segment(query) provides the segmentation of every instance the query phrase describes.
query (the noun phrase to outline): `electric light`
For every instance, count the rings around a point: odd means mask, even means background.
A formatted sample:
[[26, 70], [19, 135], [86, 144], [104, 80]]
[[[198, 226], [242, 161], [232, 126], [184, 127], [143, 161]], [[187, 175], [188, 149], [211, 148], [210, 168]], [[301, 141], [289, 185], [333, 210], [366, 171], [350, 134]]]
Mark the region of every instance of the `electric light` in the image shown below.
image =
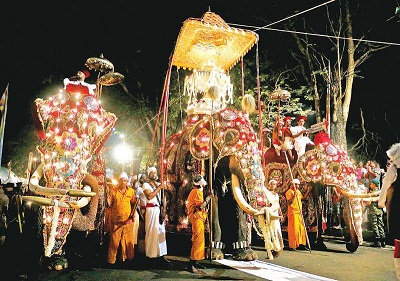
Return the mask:
[[66, 225], [69, 224], [70, 219], [67, 217], [63, 217], [62, 223]]
[[122, 143], [115, 148], [114, 153], [115, 158], [117, 159], [119, 163], [129, 163], [133, 157], [132, 151], [131, 148], [124, 143]]

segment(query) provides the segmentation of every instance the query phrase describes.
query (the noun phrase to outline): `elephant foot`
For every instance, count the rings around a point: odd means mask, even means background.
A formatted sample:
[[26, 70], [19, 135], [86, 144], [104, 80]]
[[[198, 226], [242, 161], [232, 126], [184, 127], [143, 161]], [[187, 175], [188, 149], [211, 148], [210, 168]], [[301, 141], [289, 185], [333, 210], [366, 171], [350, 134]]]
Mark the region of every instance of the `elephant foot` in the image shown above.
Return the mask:
[[355, 246], [355, 244], [351, 242], [347, 242], [346, 244], [346, 248], [348, 251], [353, 253], [354, 252], [358, 249], [358, 242]]
[[61, 271], [62, 270], [68, 268], [68, 262], [64, 255], [56, 255], [52, 256], [49, 262], [48, 267], [49, 270]]
[[312, 249], [323, 251], [326, 251], [327, 249], [326, 245], [324, 243], [322, 238], [317, 238], [317, 239], [313, 245], [312, 244]]
[[[220, 249], [212, 248], [211, 251], [211, 259], [214, 260], [220, 260], [224, 259], [224, 254], [222, 250]], [[206, 250], [206, 259], [209, 259], [210, 257], [210, 255], [209, 250]]]
[[247, 241], [238, 241], [240, 242], [235, 242], [232, 244], [233, 250], [232, 256], [234, 260], [243, 261], [250, 261], [258, 259], [258, 256], [255, 251], [252, 250]]
[[241, 249], [235, 249], [233, 252], [232, 257], [234, 260], [241, 261], [252, 261], [258, 259], [258, 255], [257, 254], [253, 249], [249, 248], [243, 249], [243, 248]]
[[276, 258], [280, 256], [280, 255], [283, 251], [283, 249], [279, 251], [272, 250], [272, 254], [274, 258]]
[[[222, 250], [223, 249], [225, 248], [225, 243], [218, 241], [212, 241], [211, 244], [211, 259], [214, 260], [220, 260], [224, 259], [224, 254]], [[206, 258], [209, 259], [210, 259], [210, 248], [206, 249]]]

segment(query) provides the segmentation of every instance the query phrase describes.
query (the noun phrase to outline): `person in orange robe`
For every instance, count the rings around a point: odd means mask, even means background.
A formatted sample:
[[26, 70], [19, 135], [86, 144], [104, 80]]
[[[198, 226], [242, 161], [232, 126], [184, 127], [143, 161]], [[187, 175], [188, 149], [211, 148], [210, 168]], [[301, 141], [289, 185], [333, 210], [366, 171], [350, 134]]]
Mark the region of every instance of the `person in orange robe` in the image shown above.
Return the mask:
[[126, 173], [122, 172], [119, 178], [117, 187], [111, 191], [107, 199], [111, 209], [110, 216], [111, 223], [110, 228], [110, 238], [107, 257], [107, 262], [111, 265], [115, 265], [119, 247], [121, 250], [121, 262], [133, 260], [134, 256], [134, 236], [132, 224], [134, 216], [134, 203], [136, 202], [135, 191], [127, 185], [128, 181], [128, 177]]
[[302, 210], [302, 200], [307, 197], [311, 189], [308, 189], [304, 196], [299, 189], [300, 181], [297, 179], [293, 179], [293, 183], [290, 188], [286, 191], [285, 196], [287, 201], [288, 207], [287, 214], [288, 220], [287, 233], [288, 231], [289, 249], [296, 250], [301, 244], [304, 249], [306, 245], [306, 231], [305, 227], [303, 223]]
[[194, 188], [191, 191], [188, 196], [186, 205], [187, 205], [188, 214], [189, 220], [192, 226], [192, 239], [191, 237], [192, 244], [190, 256], [190, 264], [187, 270], [193, 273], [201, 273], [201, 271], [195, 267], [204, 268], [203, 266], [198, 263], [199, 260], [203, 260], [205, 257], [205, 224], [207, 217], [207, 212], [205, 209], [210, 199], [210, 196], [204, 201], [203, 192], [203, 188], [208, 184], [201, 175], [195, 177], [193, 185]]

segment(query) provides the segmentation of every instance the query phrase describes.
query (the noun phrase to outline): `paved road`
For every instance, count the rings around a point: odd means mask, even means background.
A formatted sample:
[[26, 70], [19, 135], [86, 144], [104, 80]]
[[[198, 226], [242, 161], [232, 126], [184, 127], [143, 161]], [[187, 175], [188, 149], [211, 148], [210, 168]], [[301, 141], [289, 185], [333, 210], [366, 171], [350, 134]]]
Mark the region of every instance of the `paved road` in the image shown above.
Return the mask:
[[[69, 281], [73, 280], [96, 281], [110, 280], [115, 281], [142, 280], [171, 280], [175, 281], [184, 280], [260, 280], [283, 281], [302, 280], [300, 281], [314, 280], [325, 281], [329, 280], [352, 281], [363, 280], [386, 281], [397, 280], [395, 273], [393, 257], [393, 247], [379, 248], [370, 247], [370, 242], [365, 242], [355, 253], [349, 253], [341, 240], [331, 240], [324, 241], [329, 250], [323, 251], [311, 250], [313, 251], [300, 250], [294, 251], [284, 250], [280, 256], [271, 261], [267, 259], [267, 255], [262, 246], [253, 246], [260, 258], [253, 262], [236, 262], [228, 257], [221, 262], [205, 260], [201, 263], [207, 267], [199, 275], [193, 274], [185, 270], [188, 262], [188, 256], [181, 253], [172, 254], [170, 250], [169, 258], [172, 262], [166, 265], [150, 262], [138, 256], [135, 262], [115, 268], [108, 268], [100, 265], [93, 268], [83, 268], [81, 264], [71, 264], [70, 268], [61, 272], [53, 272], [44, 270], [37, 275], [39, 281]], [[176, 247], [178, 242], [171, 240], [168, 247]], [[19, 280], [23, 280], [25, 276], [21, 276]]]

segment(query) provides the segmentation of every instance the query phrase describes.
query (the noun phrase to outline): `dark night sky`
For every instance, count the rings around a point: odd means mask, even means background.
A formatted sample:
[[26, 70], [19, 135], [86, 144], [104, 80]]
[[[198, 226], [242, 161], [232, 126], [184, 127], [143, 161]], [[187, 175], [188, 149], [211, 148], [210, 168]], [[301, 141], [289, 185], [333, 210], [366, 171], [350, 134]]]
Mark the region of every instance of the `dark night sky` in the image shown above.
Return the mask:
[[[8, 109], [5, 142], [17, 138], [16, 132], [29, 120], [30, 107], [40, 91], [43, 81], [53, 75], [64, 77], [75, 74], [76, 70], [82, 69], [87, 58], [96, 57], [102, 54], [114, 64], [116, 70], [127, 77], [135, 64], [147, 81], [149, 89], [154, 88], [154, 95], [160, 95], [169, 58], [183, 22], [189, 17], [200, 18], [209, 9], [219, 15], [229, 24], [242, 24], [246, 26], [262, 26], [327, 1], [258, 1], [254, 0], [232, 1], [137, 1], [99, 1], [69, 1], [58, 4], [54, 1], [34, 1], [24, 5], [18, 1], [11, 2], [8, 9], [3, 8], [0, 16], [1, 32], [0, 47], [0, 92], [9, 83], [9, 105]], [[378, 53], [364, 65], [360, 74], [365, 78], [356, 80], [354, 84], [354, 95], [350, 117], [357, 118], [359, 105], [369, 109], [365, 111], [369, 122], [380, 125], [388, 117], [393, 130], [383, 124], [389, 137], [388, 143], [394, 143], [400, 140], [394, 132], [400, 132], [397, 119], [400, 83], [398, 68], [400, 61], [400, 46], [393, 46]], [[400, 23], [395, 20], [386, 21], [394, 14], [397, 4], [395, 0], [377, 1], [351, 1], [363, 3], [356, 12], [370, 18], [369, 24], [361, 31], [357, 31], [356, 37], [361, 36], [362, 32], [370, 32], [366, 39], [380, 41], [400, 43]], [[260, 48], [268, 49], [270, 56], [280, 62], [290, 56], [284, 46], [290, 35], [266, 30], [258, 31]], [[325, 7], [309, 12], [309, 24], [313, 24], [318, 30], [318, 22], [313, 22], [313, 17]], [[320, 39], [321, 44], [329, 44], [328, 39]], [[272, 26], [283, 29], [283, 23]], [[62, 87], [62, 79], [58, 82]]]

